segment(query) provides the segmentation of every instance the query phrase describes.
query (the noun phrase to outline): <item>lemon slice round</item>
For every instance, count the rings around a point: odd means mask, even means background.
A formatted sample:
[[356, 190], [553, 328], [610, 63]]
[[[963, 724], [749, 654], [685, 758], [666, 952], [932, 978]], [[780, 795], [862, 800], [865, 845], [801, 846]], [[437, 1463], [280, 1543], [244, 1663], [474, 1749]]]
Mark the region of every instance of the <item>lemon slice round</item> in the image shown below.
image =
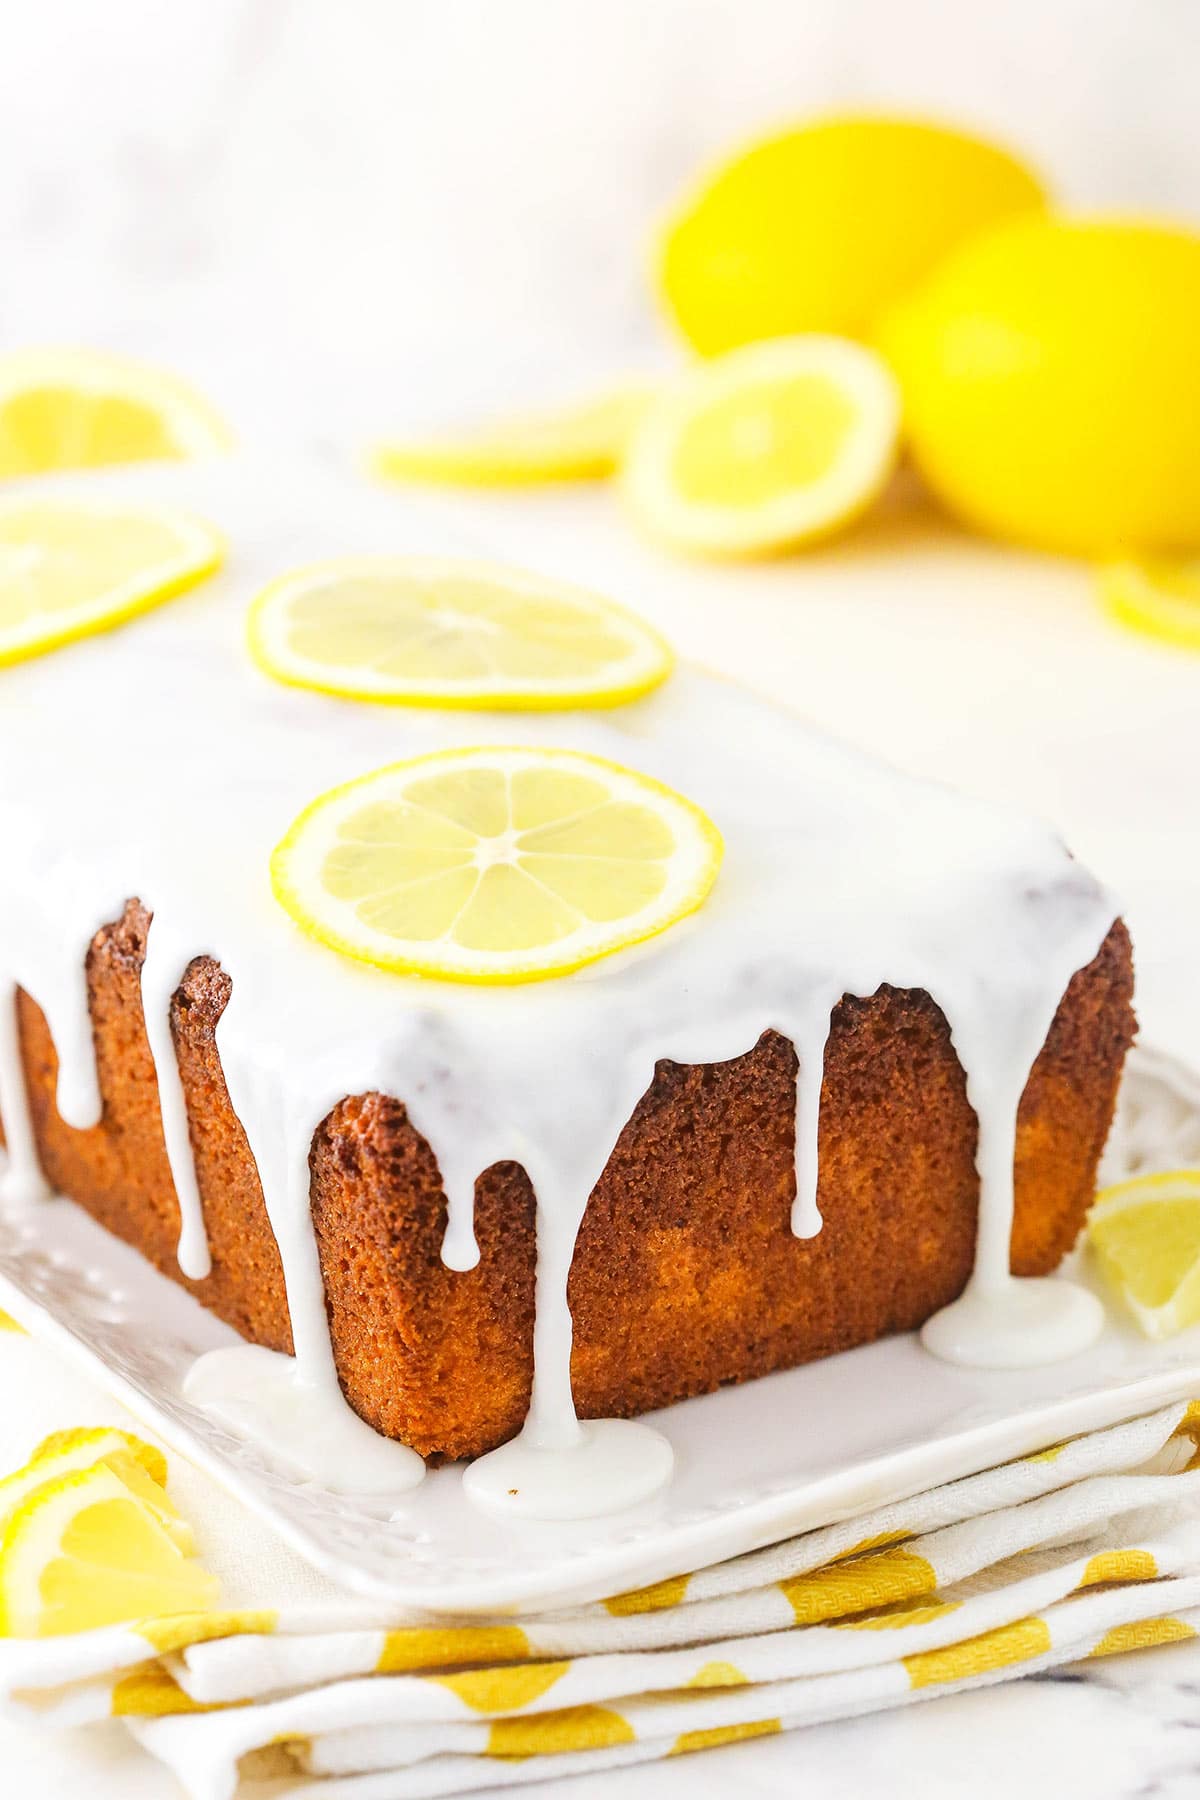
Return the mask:
[[389, 480], [468, 486], [514, 486], [605, 477], [618, 467], [632, 431], [645, 408], [652, 390], [648, 384], [630, 384], [608, 393], [545, 412], [517, 416], [464, 434], [385, 442], [376, 448], [371, 459], [375, 472]]
[[1101, 1191], [1088, 1218], [1088, 1241], [1108, 1282], [1118, 1292], [1146, 1335], [1159, 1340], [1200, 1321], [1200, 1169], [1187, 1169], [1136, 1177]]
[[515, 983], [562, 975], [657, 934], [700, 906], [714, 882], [723, 855], [720, 834], [705, 814], [671, 788], [601, 758], [569, 751], [502, 746], [437, 753], [384, 768], [322, 796], [300, 815], [272, 856], [274, 893], [298, 924], [329, 946], [387, 970], [473, 983]]
[[143, 1621], [174, 1614], [207, 1610], [215, 1604], [218, 1589], [214, 1578], [178, 1546], [156, 1510], [104, 1460], [84, 1469], [58, 1476], [35, 1488], [10, 1514], [0, 1534], [0, 1635], [27, 1637], [62, 1635], [125, 1621]]
[[333, 561], [306, 568], [275, 581], [256, 598], [247, 621], [251, 654], [265, 672], [281, 681], [352, 699], [438, 707], [545, 709], [611, 705], [631, 700], [663, 681], [673, 664], [669, 645], [648, 625], [601, 596], [521, 571], [470, 560], [380, 556]]
[[233, 441], [227, 427], [198, 394], [173, 376], [125, 358], [90, 351], [46, 349], [0, 355], [0, 478], [145, 460], [186, 459], [227, 450]]
[[1200, 651], [1200, 562], [1172, 564], [1160, 562], [1130, 563], [1116, 564], [1099, 572], [1101, 599], [1108, 613], [1122, 624], [1138, 632], [1192, 651]]
[[0, 665], [22, 660], [119, 624], [194, 585], [217, 568], [223, 556], [223, 540], [210, 526], [174, 510], [11, 496], [0, 500]]
[[713, 555], [743, 555], [776, 551], [830, 534], [863, 510], [880, 490], [895, 461], [900, 417], [898, 390], [885, 364], [873, 352], [844, 340], [816, 336], [753, 344], [693, 368], [663, 392], [648, 409], [632, 438], [622, 482], [633, 512], [649, 532], [688, 550]]

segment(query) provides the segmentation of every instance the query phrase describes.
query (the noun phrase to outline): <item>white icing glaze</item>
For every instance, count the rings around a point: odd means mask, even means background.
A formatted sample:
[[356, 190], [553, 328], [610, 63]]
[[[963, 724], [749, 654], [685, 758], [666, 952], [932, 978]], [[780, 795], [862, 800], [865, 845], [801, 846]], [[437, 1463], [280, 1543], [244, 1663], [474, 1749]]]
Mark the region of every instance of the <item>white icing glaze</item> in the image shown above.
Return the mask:
[[0, 1197], [9, 1202], [24, 1205], [49, 1197], [50, 1191], [39, 1166], [28, 1104], [23, 1066], [19, 1049], [16, 1007], [17, 983], [0, 973], [0, 1120], [4, 1124], [7, 1152], [4, 1166], [0, 1173]]
[[342, 1402], [332, 1407], [303, 1380], [297, 1359], [246, 1343], [206, 1354], [194, 1363], [183, 1383], [185, 1396], [236, 1435], [254, 1440], [269, 1464], [296, 1478], [318, 1482], [335, 1492], [358, 1495], [397, 1495], [417, 1485], [424, 1476], [424, 1463], [414, 1451], [375, 1432]]
[[1005, 1277], [993, 1286], [976, 1275], [959, 1299], [934, 1315], [922, 1328], [921, 1339], [926, 1348], [945, 1360], [975, 1367], [1002, 1369], [1024, 1368], [1065, 1359], [1087, 1348], [1099, 1337], [1104, 1325], [1104, 1309], [1094, 1293], [1062, 1280]]
[[[476, 1261], [472, 1218], [475, 1178], [499, 1159], [522, 1162], [537, 1193], [538, 1261], [533, 1400], [522, 1437], [474, 1467], [472, 1491], [537, 1494], [561, 1517], [563, 1479], [617, 1504], [645, 1496], [629, 1429], [581, 1429], [572, 1402], [567, 1274], [586, 1201], [659, 1058], [702, 1064], [742, 1055], [772, 1026], [799, 1052], [794, 1230], [816, 1232], [820, 1074], [831, 1009], [843, 994], [871, 995], [882, 984], [930, 991], [945, 1013], [979, 1119], [980, 1225], [976, 1272], [954, 1329], [932, 1321], [927, 1339], [937, 1351], [1003, 1366], [1030, 1337], [1026, 1286], [1008, 1276], [1015, 1108], [1070, 976], [1094, 957], [1114, 918], [1113, 902], [1044, 825], [895, 774], [715, 678], [682, 668], [657, 695], [612, 712], [497, 716], [372, 708], [273, 685], [251, 667], [241, 641], [246, 604], [262, 582], [302, 562], [346, 551], [455, 550], [396, 503], [312, 473], [231, 462], [190, 469], [124, 472], [101, 483], [128, 497], [173, 498], [216, 522], [232, 544], [229, 572], [125, 630], [0, 674], [0, 728], [23, 781], [0, 801], [0, 839], [11, 851], [0, 900], [0, 938], [15, 978], [45, 1006], [61, 1057], [60, 1090], [76, 1119], [94, 1115], [94, 1060], [78, 948], [135, 893], [154, 913], [143, 989], [181, 1215], [181, 1263], [195, 1273], [207, 1255], [169, 1026], [169, 998], [191, 956], [209, 946], [234, 984], [217, 1036], [226, 1083], [256, 1161], [283, 1265], [297, 1355], [291, 1379], [307, 1423], [309, 1473], [336, 1486], [347, 1415], [335, 1376], [309, 1201], [309, 1149], [315, 1129], [345, 1094], [397, 1094], [436, 1155], [450, 1207], [443, 1256], [452, 1269]], [[389, 977], [314, 944], [288, 921], [268, 891], [268, 852], [296, 813], [322, 790], [385, 763], [440, 747], [505, 741], [572, 746], [634, 766], [684, 791], [710, 813], [727, 838], [723, 873], [702, 912], [653, 943], [563, 980], [483, 990]], [[222, 1408], [244, 1383], [259, 1418], [263, 1360], [236, 1353], [194, 1377], [193, 1390]], [[1039, 1334], [1044, 1355], [1078, 1346], [1080, 1306], [1057, 1280], [1047, 1302], [1076, 1326]], [[0, 1107], [22, 1113], [20, 1084], [0, 1027]], [[28, 1179], [29, 1143], [19, 1118], [13, 1130], [13, 1176]], [[643, 1463], [666, 1480], [670, 1456], [655, 1449]]]
[[559, 1521], [598, 1516], [623, 1509], [652, 1496], [670, 1481], [674, 1464], [673, 1448], [661, 1433], [635, 1420], [584, 1421], [576, 1425], [577, 1438], [569, 1448], [548, 1448], [530, 1440], [528, 1432], [473, 1462], [464, 1472], [464, 1489], [475, 1502], [506, 1517]]

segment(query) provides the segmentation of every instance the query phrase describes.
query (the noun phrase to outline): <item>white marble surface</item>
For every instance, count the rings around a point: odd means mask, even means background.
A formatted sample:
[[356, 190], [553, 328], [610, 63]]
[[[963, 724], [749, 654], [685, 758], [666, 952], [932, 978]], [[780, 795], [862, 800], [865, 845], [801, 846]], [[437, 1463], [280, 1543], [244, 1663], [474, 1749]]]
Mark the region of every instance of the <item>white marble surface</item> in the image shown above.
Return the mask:
[[[639, 265], [654, 216], [699, 160], [754, 125], [821, 105], [878, 104], [978, 121], [1032, 150], [1069, 204], [1200, 213], [1200, 138], [1194, 108], [1200, 10], [1188, 0], [1013, 0], [1003, 10], [884, 0], [381, 0], [336, 8], [325, 0], [43, 0], [8, 17], [0, 73], [0, 343], [90, 341], [158, 356], [194, 373], [252, 437], [330, 446], [417, 416], [662, 354]], [[847, 545], [776, 567], [734, 571], [684, 568], [633, 542], [602, 495], [429, 504], [509, 554], [594, 581], [651, 613], [685, 650], [759, 682], [837, 730], [908, 764], [1047, 811], [1125, 894], [1137, 941], [1146, 1035], [1200, 1058], [1200, 972], [1188, 920], [1200, 916], [1195, 770], [1200, 766], [1200, 664], [1118, 637], [1095, 616], [1084, 571], [973, 544], [902, 508]], [[1200, 1647], [1182, 1646], [726, 1750], [621, 1775], [624, 1800], [744, 1794], [1050, 1800], [1078, 1791], [1093, 1800], [1181, 1800], [1200, 1791]], [[31, 1800], [179, 1800], [178, 1790], [113, 1727], [71, 1738], [0, 1725], [0, 1788]], [[558, 1786], [562, 1800], [589, 1800], [603, 1777]]]

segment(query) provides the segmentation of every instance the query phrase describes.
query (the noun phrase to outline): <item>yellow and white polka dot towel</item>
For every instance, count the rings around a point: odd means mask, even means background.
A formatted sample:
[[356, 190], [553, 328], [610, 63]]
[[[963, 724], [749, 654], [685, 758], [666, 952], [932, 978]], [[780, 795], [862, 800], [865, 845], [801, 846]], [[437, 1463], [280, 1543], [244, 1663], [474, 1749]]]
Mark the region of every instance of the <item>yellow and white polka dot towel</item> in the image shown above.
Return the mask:
[[[196, 1528], [204, 1559], [219, 1577], [228, 1610], [103, 1628], [69, 1637], [0, 1640], [0, 1703], [63, 1725], [118, 1715], [197, 1800], [232, 1800], [243, 1777], [270, 1775], [275, 1800], [417, 1800], [693, 1752], [725, 1742], [897, 1705], [1082, 1659], [1195, 1636], [1200, 1629], [1200, 1403], [1179, 1403], [767, 1549], [574, 1610], [480, 1624], [407, 1622], [332, 1590], [175, 1458], [168, 1487]], [[34, 1354], [27, 1340], [6, 1339], [3, 1353]]]

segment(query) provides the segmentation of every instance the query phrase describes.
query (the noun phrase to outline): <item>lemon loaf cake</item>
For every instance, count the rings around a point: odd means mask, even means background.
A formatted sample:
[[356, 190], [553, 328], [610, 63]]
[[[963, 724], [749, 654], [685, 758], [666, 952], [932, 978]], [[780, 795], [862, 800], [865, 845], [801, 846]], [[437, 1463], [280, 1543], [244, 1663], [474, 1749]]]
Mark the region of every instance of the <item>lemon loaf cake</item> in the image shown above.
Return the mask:
[[[621, 1135], [584, 1215], [570, 1278], [573, 1394], [582, 1417], [629, 1415], [916, 1326], [962, 1291], [972, 1266], [976, 1225], [975, 1123], [944, 1018], [927, 994], [885, 988], [865, 999], [845, 998], [835, 1007], [822, 1080], [820, 1234], [801, 1240], [790, 1231], [796, 1055], [788, 1041], [770, 1030], [744, 1056], [705, 1067], [663, 1062]], [[398, 1098], [372, 1093], [344, 1099], [312, 1140], [312, 1205], [338, 1375], [348, 1400], [371, 1425], [429, 1455], [474, 1456], [518, 1432], [528, 1410], [533, 1368], [535, 1225], [532, 1186], [514, 1161], [482, 1172], [474, 1205], [479, 1265], [458, 1273], [440, 1262], [447, 1210], [435, 1160]], [[21, 999], [21, 1033], [40, 1157], [49, 1180], [177, 1280], [179, 1220], [141, 1013], [140, 975], [150, 919], [138, 903], [98, 934], [87, 958], [104, 1115], [92, 1130], [72, 1131], [55, 1112], [56, 1057], [43, 1016], [27, 995]], [[1095, 961], [1073, 978], [1024, 1093], [1018, 1121], [1012, 1267], [1021, 1276], [1049, 1274], [1075, 1242], [1087, 1210], [1132, 1027], [1129, 939], [1115, 924]], [[214, 1034], [231, 982], [211, 958], [192, 962], [172, 1003], [171, 1025], [187, 1095], [213, 1272], [187, 1286], [252, 1342], [292, 1350], [284, 1279], [253, 1160], [224, 1086]]]
[[[1095, 1301], [1050, 1274], [1073, 1245], [1087, 1210], [1133, 1026], [1131, 945], [1111, 899], [1045, 824], [897, 774], [721, 679], [686, 668], [628, 705], [511, 715], [365, 705], [272, 682], [245, 655], [249, 601], [290, 568], [339, 553], [394, 552], [400, 529], [393, 506], [317, 477], [230, 464], [114, 477], [98, 491], [180, 504], [212, 521], [232, 548], [227, 570], [125, 629], [0, 672], [10, 782], [0, 797], [0, 1105], [8, 1151], [1, 1222], [45, 1188], [67, 1194], [242, 1334], [189, 1391], [228, 1421], [251, 1390], [287, 1383], [319, 1481], [347, 1430], [394, 1457], [395, 1486], [420, 1476], [418, 1458], [503, 1458], [514, 1434], [546, 1460], [586, 1442], [641, 1456], [655, 1433], [620, 1420], [923, 1324], [939, 1353], [996, 1365], [1075, 1352], [1095, 1333]], [[352, 793], [366, 772], [464, 754], [505, 767], [571, 754], [659, 793], [683, 793], [725, 839], [722, 869], [703, 904], [658, 937], [553, 980], [476, 986], [368, 967], [297, 926], [271, 892], [270, 849], [319, 795]], [[525, 828], [502, 772], [503, 820], [473, 827], [473, 868], [512, 858]], [[346, 829], [353, 854], [390, 814], [367, 804]], [[622, 1466], [601, 1506], [649, 1492]], [[380, 917], [369, 892], [353, 918]]]

